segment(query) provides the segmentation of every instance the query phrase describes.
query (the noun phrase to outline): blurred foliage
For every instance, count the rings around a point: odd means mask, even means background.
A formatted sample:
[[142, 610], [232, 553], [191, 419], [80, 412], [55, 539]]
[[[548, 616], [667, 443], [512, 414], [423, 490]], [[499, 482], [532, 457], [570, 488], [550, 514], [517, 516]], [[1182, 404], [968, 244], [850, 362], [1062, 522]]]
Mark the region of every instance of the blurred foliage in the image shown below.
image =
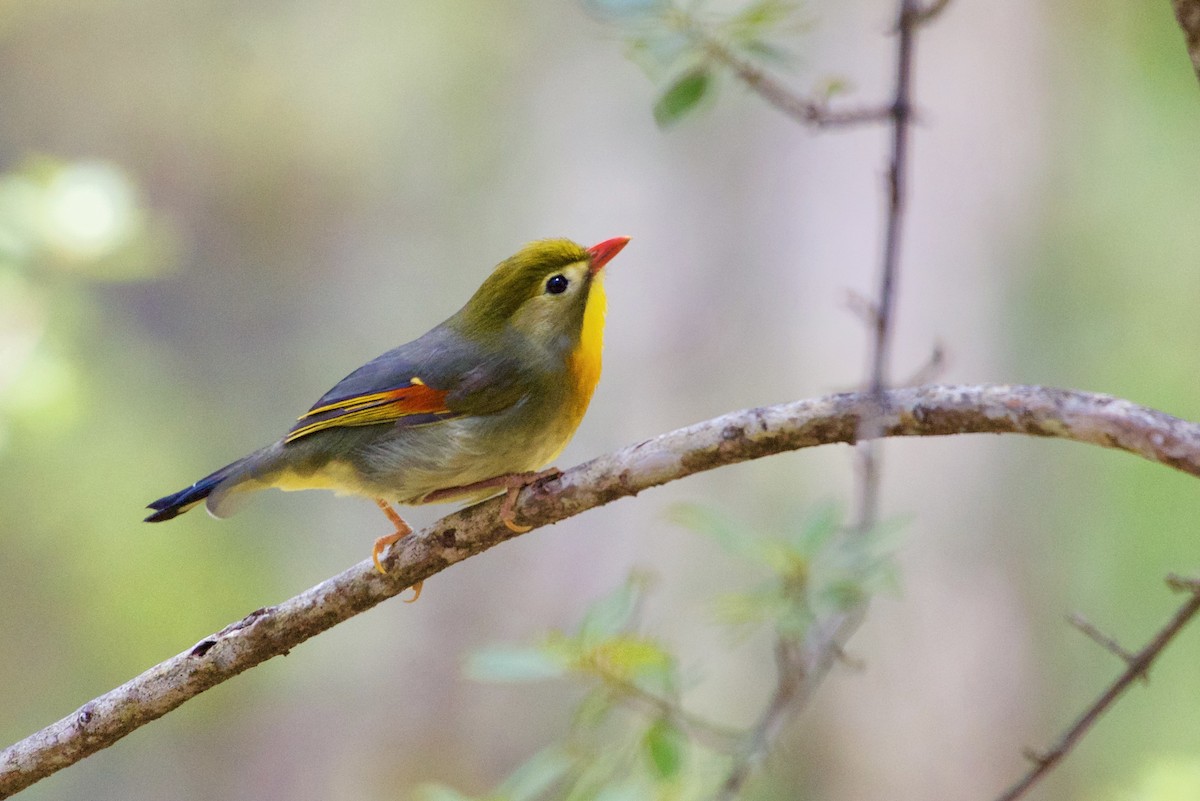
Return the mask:
[[802, 642], [812, 624], [832, 614], [844, 611], [882, 590], [894, 590], [897, 585], [892, 558], [900, 525], [893, 522], [882, 523], [865, 532], [848, 532], [838, 507], [831, 502], [814, 508], [811, 513], [780, 532], [748, 537], [745, 528], [717, 510], [694, 504], [677, 505], [670, 514], [674, 521], [711, 537], [732, 554], [767, 570], [771, 577], [762, 584], [745, 592], [724, 594], [717, 599], [718, 618], [735, 628], [749, 628], [768, 623], [783, 640]]
[[[638, 616], [649, 582], [648, 576], [636, 574], [613, 592], [593, 604], [573, 633], [552, 632], [539, 644], [526, 647], [492, 647], [475, 652], [466, 663], [466, 674], [480, 681], [523, 682], [565, 677], [586, 683], [589, 692], [575, 709], [568, 741], [539, 751], [490, 794], [479, 797], [488, 801], [532, 801], [545, 798], [586, 799], [686, 798], [683, 788], [693, 781], [682, 775], [692, 747], [668, 712], [679, 704], [680, 682], [676, 660], [661, 643], [638, 632]], [[467, 798], [444, 786], [430, 785], [422, 790], [427, 800]], [[644, 705], [653, 698], [649, 716], [625, 707], [632, 700]]]
[[[540, 799], [657, 799], [679, 801], [709, 797], [719, 788], [733, 756], [755, 736], [694, 717], [684, 710], [678, 661], [660, 641], [640, 633], [638, 619], [650, 581], [637, 573], [612, 593], [592, 604], [574, 633], [552, 632], [533, 647], [492, 647], [475, 652], [466, 664], [466, 675], [485, 682], [531, 682], [565, 678], [584, 683], [589, 691], [575, 709], [568, 741], [538, 752], [492, 792], [473, 801], [536, 801]], [[680, 504], [669, 515], [676, 523], [716, 539], [729, 553], [768, 575], [764, 583], [743, 592], [725, 594], [716, 600], [716, 620], [743, 639], [748, 627], [768, 626], [780, 643], [801, 644], [812, 623], [865, 601], [879, 589], [894, 586], [891, 552], [896, 526], [886, 525], [867, 532], [846, 529], [835, 504], [821, 505], [777, 535], [764, 535], [714, 509], [696, 504]], [[424, 801], [457, 801], [471, 798], [440, 784], [424, 787]]]
[[131, 178], [119, 166], [107, 161], [83, 161], [68, 163], [44, 156], [30, 158], [14, 171], [0, 177], [0, 256], [30, 272], [53, 271], [104, 281], [141, 279], [161, 274], [173, 266], [159, 219], [150, 220]]
[[1136, 777], [1122, 783], [1120, 787], [1109, 790], [1100, 796], [1103, 801], [1190, 801], [1200, 797], [1200, 760], [1194, 755], [1179, 755], [1158, 760], [1151, 764], [1145, 765]]
[[716, 90], [718, 77], [729, 68], [730, 59], [786, 65], [793, 59], [784, 44], [811, 27], [811, 22], [803, 12], [801, 4], [790, 0], [754, 0], [735, 9], [720, 8], [715, 10], [703, 0], [682, 4], [667, 0], [583, 0], [585, 7], [617, 28], [626, 39], [629, 57], [641, 66], [652, 79], [664, 87], [654, 106], [654, 119], [664, 128], [675, 124], [700, 107]]
[[13, 424], [63, 426], [80, 419], [81, 379], [76, 368], [81, 345], [92, 333], [80, 308], [91, 285], [106, 282], [140, 280], [165, 272], [171, 267], [170, 241], [160, 220], [148, 214], [130, 177], [114, 163], [99, 161], [64, 162], [47, 157], [35, 157], [0, 178], [0, 451], [8, 439]]
[[[184, 590], [163, 573], [149, 581], [123, 536], [129, 516], [122, 485], [141, 485], [137, 470], [126, 469], [143, 458], [138, 449], [147, 423], [157, 425], [171, 410], [145, 407], [123, 386], [126, 371], [147, 349], [99, 309], [104, 289], [166, 277], [176, 266], [175, 236], [165, 218], [148, 207], [134, 178], [114, 162], [96, 159], [66, 160], [33, 155], [0, 178], [0, 465], [8, 479], [0, 482], [0, 505], [7, 510], [6, 542], [12, 576], [37, 548], [51, 543], [104, 560], [106, 552], [114, 554], [103, 573], [90, 569], [87, 559], [62, 559], [57, 567], [64, 584], [41, 584], [26, 597], [28, 620], [10, 619], [14, 632], [58, 601], [66, 601], [85, 625], [75, 633], [93, 656], [86, 662], [58, 661], [50, 670], [63, 687], [98, 692], [97, 676], [121, 677], [128, 672], [128, 652], [94, 646], [89, 640], [121, 639], [130, 621], [140, 621], [145, 638], [126, 646], [143, 661], [161, 657], [168, 642], [175, 645], [175, 622], [189, 619], [194, 626], [204, 606], [196, 603], [184, 611], [153, 606], [152, 597], [128, 592], [130, 586], [154, 587], [160, 580]], [[189, 552], [160, 540], [139, 543], [141, 556], [168, 561]], [[30, 707], [17, 706], [7, 723], [37, 720], [46, 710], [33, 711], [38, 694], [26, 694]], [[107, 454], [107, 470], [78, 469], [76, 464], [91, 464], [91, 453]], [[224, 568], [217, 587], [239, 579], [242, 570]], [[45, 621], [50, 630], [67, 623], [67, 619]]]
[[[1014, 343], [1011, 360], [1029, 381], [1102, 390], [1191, 420], [1200, 419], [1200, 394], [1195, 364], [1200, 348], [1200, 328], [1194, 315], [1184, 315], [1174, 299], [1200, 297], [1200, 228], [1190, 222], [1200, 204], [1200, 151], [1195, 146], [1197, 84], [1172, 15], [1112, 2], [1096, 19], [1086, 15], [1101, 9], [1075, 4], [1055, 11], [1054, 24], [1087, 20], [1077, 36], [1063, 36], [1064, 51], [1052, 74], [1059, 91], [1047, 135], [1046, 190], [1030, 264], [1014, 272], [1011, 317], [1005, 321]], [[1196, 573], [1199, 502], [1193, 478], [1134, 460], [1089, 458], [1088, 453], [1066, 453], [1053, 462], [1031, 459], [1014, 472], [1016, 493], [1032, 495], [1022, 504], [1029, 522], [1013, 528], [1053, 532], [1052, 538], [1039, 535], [1025, 570], [1052, 609], [1079, 610], [1127, 648], [1146, 641], [1170, 613], [1171, 597], [1148, 588], [1168, 572]], [[1200, 745], [1193, 704], [1179, 701], [1200, 694], [1200, 639], [1186, 631], [1156, 664], [1152, 691], [1134, 688], [1090, 735], [1086, 745], [1063, 768], [1077, 777], [1076, 798], [1099, 797], [1108, 786], [1137, 786], [1134, 777], [1146, 777], [1146, 786], [1129, 797], [1155, 798], [1149, 777], [1187, 776], [1179, 764], [1165, 770], [1160, 754], [1195, 753]], [[1111, 662], [1084, 638], [1064, 637], [1057, 626], [1046, 626], [1037, 639], [1052, 676], [1071, 677], [1058, 691], [1048, 686], [1043, 695], [1059, 722], [1077, 715], [1085, 692], [1094, 693], [1114, 676]]]

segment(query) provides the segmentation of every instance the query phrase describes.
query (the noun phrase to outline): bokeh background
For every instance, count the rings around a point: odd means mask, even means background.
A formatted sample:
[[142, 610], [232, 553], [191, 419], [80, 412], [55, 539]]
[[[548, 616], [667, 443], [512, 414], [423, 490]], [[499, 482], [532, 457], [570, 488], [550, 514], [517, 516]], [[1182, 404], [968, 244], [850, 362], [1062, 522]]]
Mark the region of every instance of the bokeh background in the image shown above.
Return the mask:
[[[588, 244], [623, 233], [634, 241], [610, 267], [605, 379], [562, 466], [727, 410], [854, 388], [864, 377], [867, 337], [846, 296], [873, 292], [880, 242], [885, 136], [881, 129], [816, 134], [801, 129], [734, 84], [698, 116], [664, 133], [653, 124], [654, 84], [624, 56], [622, 38], [576, 3], [306, 2], [0, 1], [0, 742], [11, 743], [255, 608], [275, 603], [362, 559], [386, 524], [371, 503], [319, 493], [265, 494], [228, 522], [194, 513], [157, 528], [141, 524], [143, 504], [278, 436], [320, 393], [356, 365], [422, 332], [458, 307], [497, 261], [531, 238], [565, 235]], [[920, 103], [893, 375], [915, 373], [938, 340], [950, 354], [942, 381], [1044, 383], [1106, 392], [1199, 419], [1200, 94], [1167, 3], [959, 1], [921, 38], [916, 92]], [[540, 746], [561, 738], [579, 691], [569, 683], [489, 686], [462, 677], [463, 658], [486, 644], [528, 642], [574, 621], [635, 568], [655, 576], [644, 627], [679, 653], [693, 710], [739, 725], [751, 721], [774, 678], [767, 639], [734, 640], [712, 620], [713, 595], [756, 578], [710, 541], [666, 521], [672, 503], [701, 500], [746, 523], [747, 536], [787, 526], [815, 502], [851, 498], [853, 454], [842, 447], [785, 455], [676, 483], [521, 538], [432, 579], [419, 604], [388, 603], [222, 686], [21, 795], [23, 799], [404, 799], [425, 781], [482, 794]], [[1048, 744], [1122, 666], [1063, 622], [1076, 610], [1130, 647], [1142, 644], [1178, 603], [1160, 579], [1200, 565], [1200, 485], [1186, 476], [1099, 448], [1003, 436], [886, 443], [885, 513], [909, 520], [897, 551], [899, 590], [878, 600], [851, 647], [863, 670], [838, 669], [781, 742], [751, 798], [991, 798], [1026, 768], [1019, 750]], [[1039, 792], [1049, 799], [1190, 799], [1200, 795], [1200, 631], [1188, 631]], [[837, 76], [854, 88], [849, 102], [879, 99], [890, 89], [892, 3], [813, 0], [786, 79], [802, 91]], [[417, 525], [445, 513], [443, 507], [408, 510]]]

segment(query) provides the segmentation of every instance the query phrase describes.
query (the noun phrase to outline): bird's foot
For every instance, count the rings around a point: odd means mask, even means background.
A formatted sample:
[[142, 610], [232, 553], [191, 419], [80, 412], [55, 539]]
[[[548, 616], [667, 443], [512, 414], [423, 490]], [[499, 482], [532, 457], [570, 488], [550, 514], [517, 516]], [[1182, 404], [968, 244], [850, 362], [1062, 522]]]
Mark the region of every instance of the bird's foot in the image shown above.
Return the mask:
[[562, 471], [555, 467], [551, 467], [544, 470], [510, 474], [505, 477], [506, 494], [500, 510], [500, 518], [507, 528], [516, 533], [524, 533], [529, 531], [534, 527], [517, 523], [515, 517], [515, 505], [521, 491], [527, 487], [546, 481], [555, 479], [562, 475]]
[[500, 512], [500, 518], [507, 528], [516, 533], [525, 533], [533, 528], [516, 522], [515, 515], [515, 505], [521, 491], [527, 487], [546, 481], [557, 479], [563, 472], [554, 466], [544, 470], [509, 473], [461, 486], [442, 489], [425, 496], [421, 502], [436, 502], [461, 496], [479, 493], [488, 490], [505, 490], [505, 496]]
[[[412, 529], [385, 499], [375, 499], [377, 504], [395, 527], [395, 533], [376, 538], [372, 553], [372, 559], [375, 567], [380, 574], [386, 575], [387, 571], [383, 566], [380, 559], [381, 554], [388, 548], [411, 534]], [[407, 603], [415, 602], [420, 596], [424, 582], [418, 582], [411, 587], [414, 593], [412, 598], [404, 600]]]

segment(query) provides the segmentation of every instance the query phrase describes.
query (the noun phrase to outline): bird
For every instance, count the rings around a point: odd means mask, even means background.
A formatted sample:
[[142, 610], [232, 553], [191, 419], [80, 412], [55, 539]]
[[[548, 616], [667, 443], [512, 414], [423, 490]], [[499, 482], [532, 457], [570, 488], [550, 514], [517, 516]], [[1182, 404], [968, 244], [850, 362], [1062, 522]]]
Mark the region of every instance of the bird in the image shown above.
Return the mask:
[[[602, 270], [631, 240], [621, 235], [587, 248], [565, 238], [533, 241], [499, 264], [462, 308], [420, 337], [388, 351], [350, 373], [316, 401], [280, 439], [209, 474], [188, 487], [149, 503], [146, 522], [168, 521], [203, 502], [213, 517], [228, 517], [247, 493], [269, 488], [285, 490], [321, 489], [373, 499], [396, 530], [375, 540], [371, 557], [378, 572], [385, 573], [380, 554], [413, 531], [391, 504], [406, 506], [450, 501], [473, 502], [505, 492], [499, 518], [516, 533], [530, 530], [515, 520], [514, 505], [521, 489], [559, 475], [557, 468], [541, 469], [560, 455], [582, 421], [600, 377], [606, 302]], [[422, 587], [413, 584], [415, 602]]]

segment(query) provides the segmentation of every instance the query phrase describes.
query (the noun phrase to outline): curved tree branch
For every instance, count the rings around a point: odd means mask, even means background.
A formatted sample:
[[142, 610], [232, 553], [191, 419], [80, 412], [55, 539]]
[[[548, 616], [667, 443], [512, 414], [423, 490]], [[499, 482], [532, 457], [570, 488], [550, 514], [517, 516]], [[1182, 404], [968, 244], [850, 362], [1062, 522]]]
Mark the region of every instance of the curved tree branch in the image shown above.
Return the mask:
[[[524, 491], [517, 506], [519, 520], [540, 527], [658, 485], [710, 469], [801, 448], [854, 441], [863, 416], [877, 416], [881, 436], [934, 436], [970, 433], [1010, 433], [1061, 438], [1121, 449], [1200, 477], [1200, 425], [1105, 395], [1032, 386], [931, 386], [884, 391], [882, 397], [866, 393], [848, 393], [729, 413], [625, 448], [570, 469], [556, 479]], [[456, 563], [516, 536], [499, 521], [497, 498], [449, 515], [408, 539], [384, 558], [390, 573], [379, 576], [368, 559], [281, 604], [254, 613], [83, 706], [72, 714], [0, 752], [0, 798], [6, 797], [102, 749], [209, 688], [289, 649]]]

